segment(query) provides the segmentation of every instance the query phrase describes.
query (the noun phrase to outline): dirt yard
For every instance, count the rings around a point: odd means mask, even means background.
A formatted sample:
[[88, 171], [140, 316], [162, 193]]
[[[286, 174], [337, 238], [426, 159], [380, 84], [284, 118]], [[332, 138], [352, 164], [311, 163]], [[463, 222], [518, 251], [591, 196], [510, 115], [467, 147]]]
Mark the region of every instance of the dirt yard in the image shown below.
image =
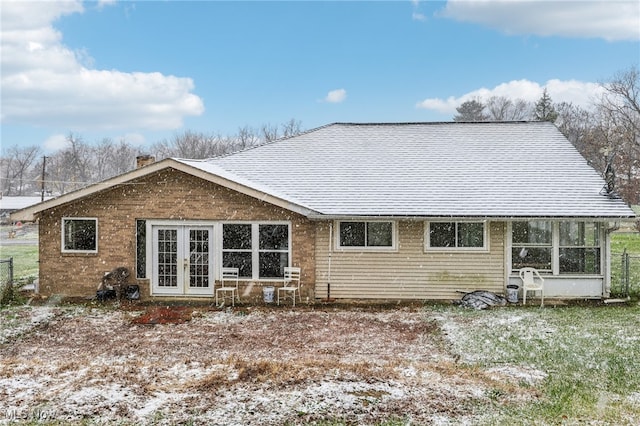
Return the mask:
[[494, 373], [458, 364], [459, 355], [449, 353], [447, 340], [436, 320], [418, 306], [385, 308], [357, 307], [322, 307], [218, 309], [206, 307], [161, 308], [155, 307], [108, 308], [87, 306], [37, 307], [1, 309], [0, 357], [0, 423], [12, 421], [38, 421], [140, 424], [274, 425], [331, 422], [362, 425], [395, 421], [399, 424], [471, 424], [481, 419], [488, 407], [531, 399], [536, 388], [497, 378]]

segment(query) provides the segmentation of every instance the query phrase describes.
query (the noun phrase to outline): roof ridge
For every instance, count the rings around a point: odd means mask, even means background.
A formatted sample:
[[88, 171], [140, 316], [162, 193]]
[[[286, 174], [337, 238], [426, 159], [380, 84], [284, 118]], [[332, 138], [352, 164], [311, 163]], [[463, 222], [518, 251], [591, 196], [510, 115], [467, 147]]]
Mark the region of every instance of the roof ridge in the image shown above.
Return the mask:
[[336, 122], [329, 125], [342, 125], [365, 126], [376, 126], [399, 125], [446, 125], [469, 124], [502, 124], [543, 123], [547, 121], [533, 120], [501, 120], [499, 121], [419, 121], [397, 122]]

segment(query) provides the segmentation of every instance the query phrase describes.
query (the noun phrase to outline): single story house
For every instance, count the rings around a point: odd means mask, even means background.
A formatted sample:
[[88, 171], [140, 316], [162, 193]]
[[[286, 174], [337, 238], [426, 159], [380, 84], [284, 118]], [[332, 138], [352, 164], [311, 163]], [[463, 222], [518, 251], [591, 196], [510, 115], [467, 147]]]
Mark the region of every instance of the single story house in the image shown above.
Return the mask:
[[247, 303], [262, 300], [262, 287], [281, 285], [284, 266], [299, 266], [302, 270], [302, 299], [311, 302], [324, 299], [447, 300], [460, 298], [460, 291], [487, 290], [502, 294], [509, 283], [519, 284], [518, 269], [529, 266], [537, 268], [545, 277], [545, 298], [607, 298], [610, 290], [610, 234], [623, 221], [635, 218], [633, 210], [608, 190], [605, 182], [551, 122], [447, 123], [336, 123], [220, 157], [203, 160], [171, 158], [145, 165], [119, 176], [14, 213], [13, 220], [39, 220], [40, 291], [45, 294], [92, 296], [104, 272], [123, 266], [131, 269], [131, 282], [140, 285], [142, 298], [212, 298], [223, 267], [239, 267], [241, 299]]

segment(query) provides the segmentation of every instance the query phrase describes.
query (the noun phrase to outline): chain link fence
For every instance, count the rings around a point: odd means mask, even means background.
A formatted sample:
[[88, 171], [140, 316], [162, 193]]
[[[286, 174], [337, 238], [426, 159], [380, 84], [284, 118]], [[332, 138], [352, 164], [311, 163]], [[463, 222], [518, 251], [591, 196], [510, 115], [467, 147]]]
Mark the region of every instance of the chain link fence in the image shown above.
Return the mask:
[[10, 301], [12, 297], [13, 287], [13, 258], [6, 259], [0, 259], [0, 305], [4, 305]]
[[612, 253], [611, 260], [611, 297], [617, 297], [624, 298], [629, 296], [634, 297], [640, 296], [640, 255], [631, 255], [626, 250], [621, 253]]

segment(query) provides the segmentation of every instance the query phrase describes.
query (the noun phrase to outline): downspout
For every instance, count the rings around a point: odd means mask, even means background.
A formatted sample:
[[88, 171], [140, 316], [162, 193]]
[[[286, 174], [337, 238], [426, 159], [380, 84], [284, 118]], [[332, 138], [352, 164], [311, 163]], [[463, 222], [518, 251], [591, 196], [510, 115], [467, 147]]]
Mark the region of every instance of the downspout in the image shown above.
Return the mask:
[[324, 302], [332, 302], [333, 300], [330, 295], [331, 279], [331, 271], [332, 253], [333, 231], [333, 222], [329, 222], [329, 231], [328, 254], [328, 259], [327, 292], [327, 297]]

